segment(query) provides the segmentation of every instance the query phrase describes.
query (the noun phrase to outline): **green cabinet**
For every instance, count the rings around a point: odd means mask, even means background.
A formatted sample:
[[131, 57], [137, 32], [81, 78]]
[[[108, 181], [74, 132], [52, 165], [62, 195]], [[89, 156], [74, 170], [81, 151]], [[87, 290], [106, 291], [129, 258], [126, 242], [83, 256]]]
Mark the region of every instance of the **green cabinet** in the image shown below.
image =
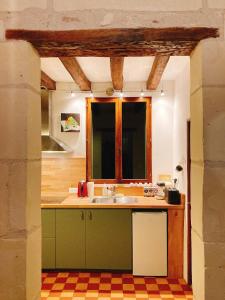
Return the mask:
[[86, 268], [91, 269], [107, 269], [128, 270], [132, 269], [132, 238], [131, 231], [132, 233], [131, 210], [127, 209], [91, 209], [86, 212]]
[[62, 269], [89, 269], [128, 270], [132, 269], [132, 218], [130, 209], [103, 209], [99, 208], [95, 209], [42, 209], [42, 268], [51, 269], [57, 268]]
[[56, 268], [76, 268], [80, 269], [85, 268], [85, 213], [83, 210], [75, 209], [56, 209]]
[[55, 254], [56, 250], [55, 243], [56, 238], [55, 237], [55, 209], [42, 209], [42, 268], [45, 269], [54, 269], [55, 267]]

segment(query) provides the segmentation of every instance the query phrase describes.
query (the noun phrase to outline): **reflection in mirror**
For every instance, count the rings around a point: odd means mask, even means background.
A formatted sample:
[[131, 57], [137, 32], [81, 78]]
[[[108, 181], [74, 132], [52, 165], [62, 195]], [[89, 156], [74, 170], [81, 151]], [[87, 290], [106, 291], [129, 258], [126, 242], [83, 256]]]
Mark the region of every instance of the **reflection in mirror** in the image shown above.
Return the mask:
[[91, 104], [92, 114], [92, 163], [93, 161], [92, 170], [92, 175], [93, 179], [115, 179], [115, 103], [100, 103], [96, 102]]
[[122, 105], [122, 170], [124, 179], [146, 179], [146, 155], [145, 151], [146, 147], [145, 143], [146, 141], [146, 102], [123, 102]]

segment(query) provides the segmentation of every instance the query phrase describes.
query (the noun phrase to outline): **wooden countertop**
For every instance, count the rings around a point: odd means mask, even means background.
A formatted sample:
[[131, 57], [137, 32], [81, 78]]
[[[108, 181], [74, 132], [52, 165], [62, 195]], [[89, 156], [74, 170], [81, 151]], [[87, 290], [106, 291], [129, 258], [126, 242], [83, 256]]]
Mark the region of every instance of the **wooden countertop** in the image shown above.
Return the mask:
[[184, 209], [184, 197], [182, 197], [181, 205], [172, 205], [168, 204], [165, 200], [158, 200], [153, 197], [134, 196], [138, 199], [136, 203], [121, 204], [115, 203], [111, 204], [107, 204], [91, 203], [90, 199], [86, 197], [84, 198], [80, 198], [75, 195], [61, 196], [53, 195], [55, 196], [41, 196], [41, 208], [122, 208], [143, 209], [141, 208], [148, 209]]

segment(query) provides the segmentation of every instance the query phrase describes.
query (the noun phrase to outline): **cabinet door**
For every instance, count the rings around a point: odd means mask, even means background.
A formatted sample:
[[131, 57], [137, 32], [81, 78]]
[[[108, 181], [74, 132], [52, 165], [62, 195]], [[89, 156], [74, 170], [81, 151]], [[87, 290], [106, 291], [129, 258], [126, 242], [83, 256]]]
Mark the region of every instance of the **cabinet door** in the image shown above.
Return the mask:
[[55, 209], [42, 209], [41, 213], [42, 219], [42, 268], [45, 269], [54, 269], [55, 267]]
[[43, 209], [42, 209], [41, 213], [42, 219], [42, 237], [44, 238], [55, 237], [55, 209], [49, 208], [51, 209], [45, 209], [47, 208]]
[[107, 269], [130, 270], [132, 269], [132, 229], [131, 210], [127, 209], [92, 209], [86, 211], [86, 267], [89, 269]]
[[83, 210], [77, 209], [56, 209], [56, 268], [85, 268], [85, 215]]
[[45, 269], [55, 269], [55, 238], [43, 238], [42, 241], [42, 268]]

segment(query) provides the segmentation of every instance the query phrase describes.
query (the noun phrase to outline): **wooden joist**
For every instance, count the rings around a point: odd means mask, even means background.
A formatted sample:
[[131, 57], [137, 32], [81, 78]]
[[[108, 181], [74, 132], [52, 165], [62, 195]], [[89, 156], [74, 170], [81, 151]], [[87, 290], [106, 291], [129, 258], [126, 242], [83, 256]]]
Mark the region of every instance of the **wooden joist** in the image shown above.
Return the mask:
[[94, 29], [62, 31], [49, 31], [27, 30], [18, 30], [12, 29], [6, 31], [6, 39], [16, 39], [30, 41], [37, 50], [41, 57], [66, 57], [87, 56], [110, 57], [143, 56], [154, 56], [158, 54], [167, 55], [189, 55], [200, 40], [212, 37], [214, 38], [219, 36], [219, 32], [217, 28], [199, 27], [193, 27], [189, 28], [161, 28], [107, 29]]
[[122, 90], [123, 88], [123, 72], [124, 58], [122, 57], [110, 57], [110, 62], [111, 76], [114, 90]]
[[63, 64], [66, 69], [70, 74], [73, 79], [78, 86], [79, 86], [80, 90], [85, 91], [90, 91], [91, 89], [91, 83], [86, 76], [80, 66], [76, 58], [68, 57], [59, 57], [60, 60]]
[[154, 61], [147, 83], [147, 87], [146, 85], [147, 90], [156, 90], [159, 84], [162, 77], [164, 71], [169, 60], [170, 56], [168, 55], [157, 55], [154, 60]]
[[42, 86], [49, 90], [56, 90], [56, 82], [52, 79], [43, 71], [41, 71], [41, 86]]

